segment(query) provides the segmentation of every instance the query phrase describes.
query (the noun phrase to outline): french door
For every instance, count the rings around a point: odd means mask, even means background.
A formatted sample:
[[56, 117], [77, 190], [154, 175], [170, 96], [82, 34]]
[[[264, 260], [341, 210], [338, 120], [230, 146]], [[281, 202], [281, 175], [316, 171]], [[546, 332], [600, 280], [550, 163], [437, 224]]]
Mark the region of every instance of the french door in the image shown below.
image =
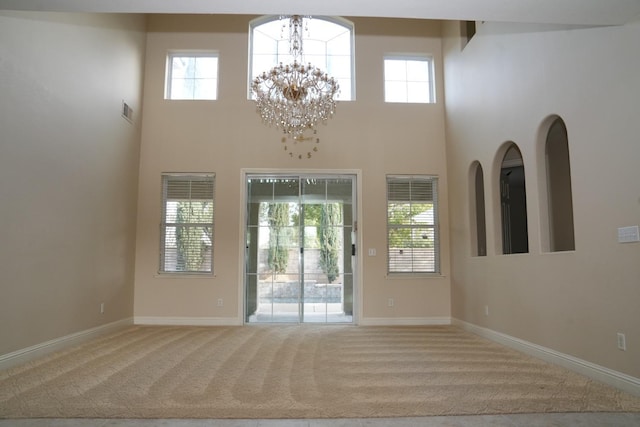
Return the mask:
[[247, 175], [247, 189], [245, 275], [245, 323], [283, 322], [306, 323], [353, 323], [354, 291], [353, 261], [355, 252], [354, 222], [355, 218], [355, 175]]

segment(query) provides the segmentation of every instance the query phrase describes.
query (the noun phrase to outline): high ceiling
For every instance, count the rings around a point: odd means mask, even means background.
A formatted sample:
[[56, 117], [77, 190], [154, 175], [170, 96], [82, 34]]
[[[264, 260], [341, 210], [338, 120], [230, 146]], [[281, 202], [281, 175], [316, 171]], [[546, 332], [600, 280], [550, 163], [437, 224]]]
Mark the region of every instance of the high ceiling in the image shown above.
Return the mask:
[[319, 0], [314, 2], [297, 0], [0, 0], [0, 10], [96, 12], [228, 14], [294, 14], [412, 18], [464, 20], [584, 25], [620, 25], [640, 20], [640, 0]]

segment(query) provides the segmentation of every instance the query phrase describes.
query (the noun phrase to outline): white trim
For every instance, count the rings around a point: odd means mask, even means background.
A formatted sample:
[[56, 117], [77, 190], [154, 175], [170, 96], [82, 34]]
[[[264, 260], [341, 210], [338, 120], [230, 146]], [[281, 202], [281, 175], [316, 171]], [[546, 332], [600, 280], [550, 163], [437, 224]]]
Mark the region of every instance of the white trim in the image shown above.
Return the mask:
[[0, 356], [0, 370], [7, 369], [30, 361], [54, 352], [62, 350], [116, 330], [133, 324], [133, 318], [128, 318], [89, 329], [71, 334], [41, 343], [9, 353]]
[[467, 331], [543, 360], [566, 368], [595, 380], [617, 388], [640, 397], [640, 379], [572, 356], [567, 354], [514, 337], [482, 327], [456, 319], [452, 319], [452, 324], [458, 326]]
[[152, 325], [175, 326], [238, 326], [243, 324], [242, 319], [234, 317], [167, 317], [137, 316], [134, 319], [134, 325]]
[[380, 318], [366, 317], [361, 319], [358, 325], [361, 326], [418, 326], [441, 325], [451, 325], [451, 317], [414, 317]]

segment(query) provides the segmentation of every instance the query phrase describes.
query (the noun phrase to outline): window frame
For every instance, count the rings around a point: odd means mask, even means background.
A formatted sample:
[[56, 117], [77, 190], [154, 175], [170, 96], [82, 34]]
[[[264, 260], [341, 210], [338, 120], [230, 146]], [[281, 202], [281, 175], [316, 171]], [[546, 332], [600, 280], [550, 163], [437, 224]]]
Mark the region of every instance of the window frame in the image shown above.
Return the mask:
[[[439, 239], [440, 237], [439, 223], [438, 180], [438, 175], [419, 174], [414, 175], [386, 175], [386, 214], [387, 218], [386, 222], [387, 230], [387, 276], [441, 276], [440, 249]], [[389, 208], [392, 201], [390, 198], [390, 184], [403, 182], [407, 181], [411, 192], [411, 186], [414, 182], [431, 183], [431, 200], [426, 201], [432, 205], [433, 224], [415, 223], [417, 224], [392, 224], [390, 221]], [[407, 229], [411, 230], [411, 241], [413, 242], [416, 237], [413, 231], [422, 228], [433, 229], [433, 270], [426, 269], [422, 270], [413, 268], [415, 259], [412, 252], [412, 266], [410, 271], [403, 271], [392, 269], [391, 244], [391, 231], [398, 229]], [[410, 199], [405, 201], [411, 205], [414, 202], [425, 202], [419, 199], [413, 199], [410, 195]], [[428, 258], [424, 258], [423, 262], [429, 262]], [[412, 249], [416, 248], [412, 244]]]
[[[310, 61], [312, 65], [319, 68], [338, 80], [340, 86], [339, 90], [340, 94], [348, 94], [348, 99], [343, 99], [339, 97], [336, 100], [341, 102], [356, 101], [355, 77], [355, 26], [353, 22], [344, 18], [329, 16], [314, 16], [310, 18], [303, 16], [304, 19], [320, 20], [340, 26], [349, 31], [350, 48], [350, 87], [346, 88], [339, 76], [334, 75], [329, 71], [325, 69], [328, 55], [325, 55], [325, 64], [319, 64], [314, 61]], [[252, 20], [249, 24], [249, 29], [247, 81], [247, 99], [251, 100], [254, 99], [251, 88], [254, 77], [253, 73], [254, 55], [254, 32], [257, 27], [275, 21], [281, 21], [280, 15], [265, 15]], [[286, 55], [276, 48], [275, 57], [279, 58]], [[311, 40], [318, 40], [313, 35], [311, 30]], [[277, 59], [271, 66], [277, 65], [280, 61]], [[282, 16], [282, 20], [288, 18], [288, 16]], [[303, 58], [306, 56], [303, 52]], [[260, 72], [269, 70], [261, 70]]]
[[[218, 100], [219, 84], [220, 56], [218, 51], [212, 50], [172, 50], [167, 53], [166, 62], [165, 78], [164, 99], [168, 101], [214, 101]], [[215, 92], [211, 98], [172, 98], [173, 76], [173, 59], [178, 57], [193, 58], [215, 58], [216, 62], [215, 77], [211, 77], [210, 79], [215, 81]], [[195, 76], [192, 80], [196, 80]]]
[[[159, 230], [160, 237], [158, 274], [163, 275], [208, 276], [213, 276], [214, 272], [215, 218], [215, 173], [161, 173], [161, 220]], [[208, 264], [209, 268], [206, 270], [189, 270], [167, 269], [168, 258], [167, 257], [167, 245], [168, 235], [167, 231], [169, 227], [176, 227], [180, 224], [184, 228], [210, 227], [211, 233], [209, 237], [210, 241], [210, 255], [201, 262]], [[168, 197], [169, 182], [178, 182], [185, 181], [190, 183], [197, 182], [205, 182], [211, 184], [211, 198], [192, 198], [190, 189], [190, 196], [184, 200], [210, 200], [212, 204], [211, 222], [181, 223], [177, 221], [171, 222], [167, 221], [167, 204], [169, 200], [182, 200], [184, 199], [172, 198]]]
[[[411, 54], [389, 53], [384, 55], [383, 60], [383, 82], [384, 102], [390, 104], [436, 104], [435, 82], [434, 57], [429, 54]], [[418, 62], [426, 62], [428, 66], [428, 73], [427, 80], [429, 91], [427, 101], [410, 101], [407, 94], [406, 100], [402, 101], [396, 100], [388, 100], [387, 89], [387, 83], [392, 82], [401, 82], [407, 85], [412, 82], [417, 83], [421, 81], [411, 81], [407, 79], [401, 80], [388, 80], [386, 71], [387, 65], [387, 61], [403, 61], [406, 63], [411, 61]], [[405, 92], [408, 94], [408, 90]]]

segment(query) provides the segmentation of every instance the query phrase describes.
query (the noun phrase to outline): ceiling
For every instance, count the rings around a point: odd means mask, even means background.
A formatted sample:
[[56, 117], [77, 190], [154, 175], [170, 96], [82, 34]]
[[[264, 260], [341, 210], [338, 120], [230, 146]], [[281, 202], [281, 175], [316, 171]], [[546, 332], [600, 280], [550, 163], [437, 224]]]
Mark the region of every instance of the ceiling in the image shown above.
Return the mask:
[[320, 0], [315, 2], [295, 0], [90, 0], [0, 0], [0, 10], [88, 12], [147, 13], [241, 14], [299, 14], [320, 15], [462, 20], [584, 25], [620, 25], [640, 20], [640, 0]]

